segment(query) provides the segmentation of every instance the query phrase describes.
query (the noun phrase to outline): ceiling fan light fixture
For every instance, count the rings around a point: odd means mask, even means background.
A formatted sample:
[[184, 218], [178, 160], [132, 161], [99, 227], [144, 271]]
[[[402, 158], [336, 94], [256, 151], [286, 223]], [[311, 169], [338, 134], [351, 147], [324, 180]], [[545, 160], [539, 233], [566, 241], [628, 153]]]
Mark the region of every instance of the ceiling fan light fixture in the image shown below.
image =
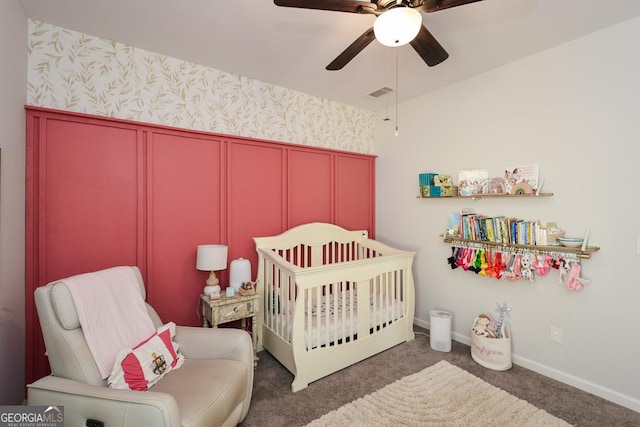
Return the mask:
[[396, 7], [386, 11], [377, 17], [373, 25], [375, 37], [381, 44], [391, 47], [395, 47], [404, 45], [412, 41], [418, 34], [422, 25], [422, 16], [420, 12], [414, 9], [407, 7]]

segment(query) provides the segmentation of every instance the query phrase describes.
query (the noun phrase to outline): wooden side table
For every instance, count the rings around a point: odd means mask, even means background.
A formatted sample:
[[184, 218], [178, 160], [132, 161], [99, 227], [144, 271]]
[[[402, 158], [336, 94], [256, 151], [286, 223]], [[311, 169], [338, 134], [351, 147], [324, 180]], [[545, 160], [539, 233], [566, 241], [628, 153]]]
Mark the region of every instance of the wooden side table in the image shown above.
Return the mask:
[[257, 318], [259, 311], [259, 296], [256, 292], [255, 294], [242, 296], [236, 293], [233, 297], [228, 297], [224, 294], [218, 299], [211, 299], [206, 295], [201, 295], [202, 310], [203, 318], [203, 327], [217, 327], [218, 325], [233, 321], [240, 320], [242, 328], [246, 330], [246, 320], [251, 317], [252, 323], [251, 333], [253, 342], [254, 356], [254, 367], [257, 366], [258, 359], [257, 352], [258, 345], [257, 341], [258, 337], [257, 330]]

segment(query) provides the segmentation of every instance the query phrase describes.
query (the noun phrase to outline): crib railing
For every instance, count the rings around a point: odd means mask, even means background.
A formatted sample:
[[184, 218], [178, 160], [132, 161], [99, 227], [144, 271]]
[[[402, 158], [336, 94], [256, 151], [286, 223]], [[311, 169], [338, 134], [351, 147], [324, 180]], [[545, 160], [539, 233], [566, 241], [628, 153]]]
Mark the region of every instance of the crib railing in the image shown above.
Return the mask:
[[[269, 250], [259, 249], [264, 297], [263, 325], [269, 328], [285, 341], [303, 343], [308, 351], [325, 346], [348, 342], [373, 333], [405, 316], [407, 288], [409, 284], [406, 267], [393, 269], [378, 266], [382, 253], [374, 248], [355, 243], [343, 244], [333, 242], [322, 246], [323, 263], [315, 267], [307, 267], [312, 248], [302, 245], [286, 250]], [[293, 328], [294, 322], [304, 319], [305, 328]]]
[[334, 241], [318, 246], [311, 246], [304, 244], [300, 244], [288, 249], [271, 249], [277, 254], [285, 260], [294, 265], [305, 268], [315, 266], [332, 264], [370, 258], [382, 255], [376, 251], [376, 250], [358, 242], [350, 242], [346, 243]]
[[304, 290], [298, 304], [304, 304], [305, 327], [304, 346], [309, 352], [320, 348], [349, 342], [376, 332], [405, 316], [404, 302], [401, 296], [405, 294], [403, 287], [403, 270], [378, 274], [367, 281], [357, 282], [347, 282], [343, 281], [309, 288]]
[[357, 310], [357, 296], [355, 284], [348, 282], [337, 282], [308, 289], [303, 293], [301, 301], [305, 310], [305, 327], [306, 333], [304, 337], [305, 348], [312, 349], [329, 345], [334, 345], [342, 341], [349, 342], [357, 337], [357, 330], [354, 320]]

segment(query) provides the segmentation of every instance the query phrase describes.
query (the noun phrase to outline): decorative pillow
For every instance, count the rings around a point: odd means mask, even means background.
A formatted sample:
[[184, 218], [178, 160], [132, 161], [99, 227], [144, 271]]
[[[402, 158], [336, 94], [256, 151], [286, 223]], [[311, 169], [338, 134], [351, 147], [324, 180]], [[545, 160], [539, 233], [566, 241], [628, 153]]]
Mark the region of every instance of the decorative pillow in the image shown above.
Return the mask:
[[179, 368], [184, 361], [184, 356], [177, 352], [178, 346], [172, 339], [175, 335], [175, 324], [171, 322], [158, 328], [156, 333], [131, 349], [123, 349], [118, 353], [114, 367], [107, 381], [109, 386], [113, 388], [146, 391], [171, 370]]

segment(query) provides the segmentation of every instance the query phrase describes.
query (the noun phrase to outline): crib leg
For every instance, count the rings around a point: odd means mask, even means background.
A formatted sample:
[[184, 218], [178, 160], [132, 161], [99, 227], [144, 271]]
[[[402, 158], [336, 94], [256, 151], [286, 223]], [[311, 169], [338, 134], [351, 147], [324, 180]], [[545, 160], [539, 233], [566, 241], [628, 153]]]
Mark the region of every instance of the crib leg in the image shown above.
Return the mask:
[[293, 381], [291, 387], [292, 393], [299, 391], [308, 387], [308, 383], [298, 376], [296, 376]]

